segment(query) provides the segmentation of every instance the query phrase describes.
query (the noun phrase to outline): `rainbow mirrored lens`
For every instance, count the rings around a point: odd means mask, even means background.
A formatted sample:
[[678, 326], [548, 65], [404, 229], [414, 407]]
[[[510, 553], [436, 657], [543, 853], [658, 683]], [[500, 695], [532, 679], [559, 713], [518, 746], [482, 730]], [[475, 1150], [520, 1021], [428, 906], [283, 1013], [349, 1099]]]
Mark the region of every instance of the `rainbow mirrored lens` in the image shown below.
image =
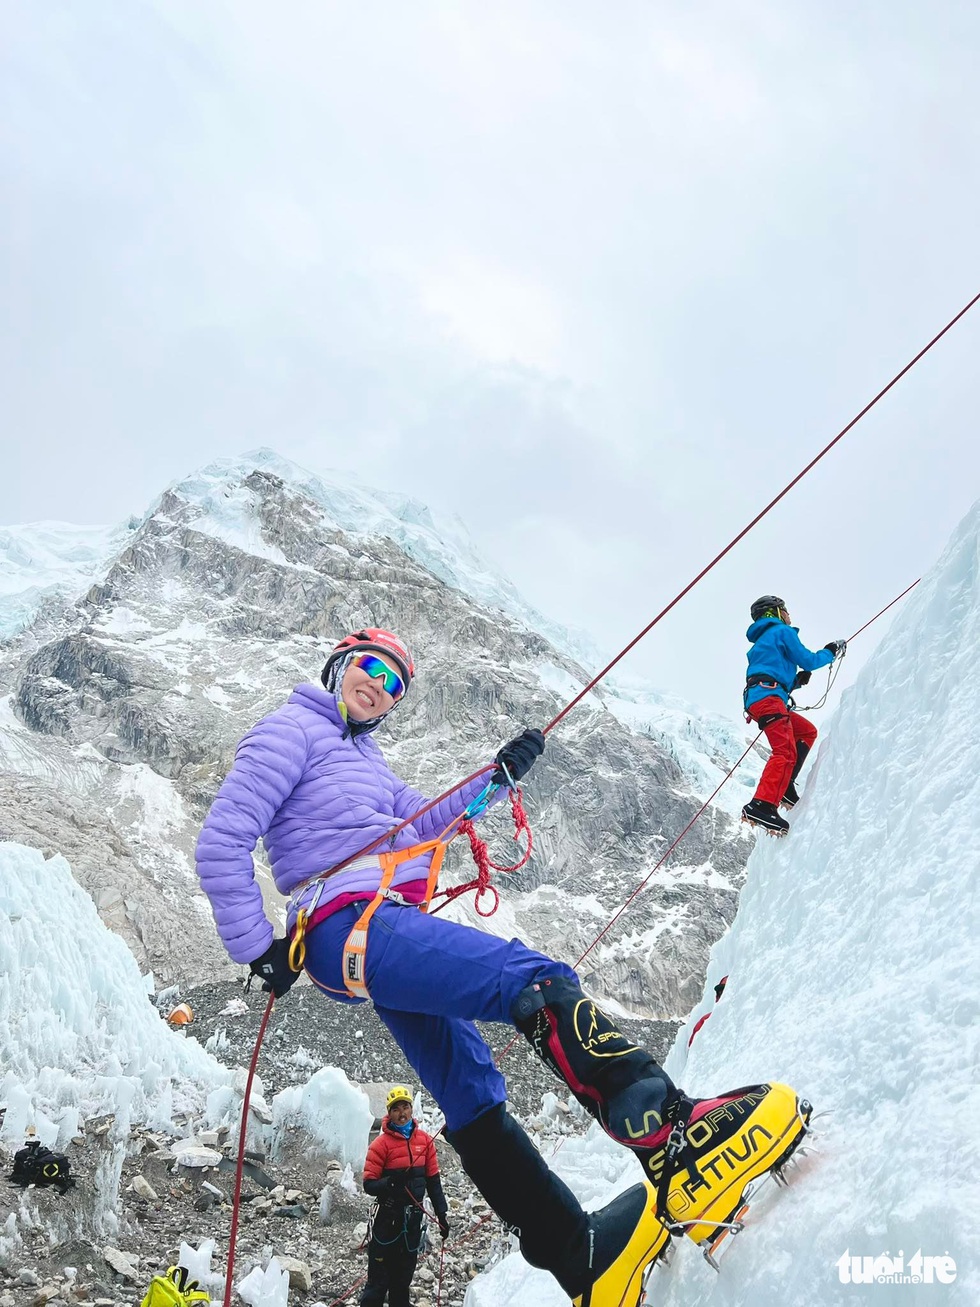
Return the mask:
[[406, 687], [402, 677], [378, 657], [372, 653], [366, 653], [356, 657], [352, 664], [363, 670], [373, 679], [381, 678], [383, 688], [392, 698], [397, 699], [403, 695]]

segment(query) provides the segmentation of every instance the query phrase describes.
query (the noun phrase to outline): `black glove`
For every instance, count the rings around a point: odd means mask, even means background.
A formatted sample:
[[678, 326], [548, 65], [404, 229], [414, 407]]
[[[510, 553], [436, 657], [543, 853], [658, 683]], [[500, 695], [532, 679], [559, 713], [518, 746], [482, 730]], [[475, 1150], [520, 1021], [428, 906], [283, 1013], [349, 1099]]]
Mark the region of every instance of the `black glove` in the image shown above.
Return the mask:
[[270, 947], [261, 956], [250, 963], [250, 972], [263, 980], [262, 991], [273, 993], [276, 998], [282, 998], [299, 977], [300, 973], [292, 970], [289, 964], [289, 956], [290, 941], [285, 938], [276, 938]]
[[495, 784], [506, 784], [508, 778], [504, 770], [505, 766], [512, 780], [517, 781], [524, 777], [545, 748], [545, 738], [543, 733], [535, 728], [528, 728], [522, 734], [503, 746], [496, 754], [495, 761], [498, 765], [490, 777]]
[[450, 1227], [447, 1213], [437, 1214], [437, 1220], [440, 1235], [444, 1241], [449, 1237]]
[[806, 670], [800, 669], [797, 674], [792, 685], [792, 691], [807, 685], [811, 678], [811, 672]]
[[847, 644], [846, 640], [841, 639], [829, 642], [823, 647], [832, 653], [835, 658], [842, 656], [846, 653]]

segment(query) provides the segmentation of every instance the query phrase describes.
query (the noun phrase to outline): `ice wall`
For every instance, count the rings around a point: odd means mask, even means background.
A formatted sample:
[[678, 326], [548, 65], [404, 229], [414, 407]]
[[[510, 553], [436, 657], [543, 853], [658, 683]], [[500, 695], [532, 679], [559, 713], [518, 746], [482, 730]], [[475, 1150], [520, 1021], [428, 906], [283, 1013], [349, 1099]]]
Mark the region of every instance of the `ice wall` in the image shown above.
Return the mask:
[[[980, 973], [978, 873], [980, 866], [980, 686], [980, 504], [961, 525], [941, 560], [915, 591], [825, 732], [818, 759], [785, 841], [758, 837], [736, 922], [714, 949], [703, 1003], [679, 1037], [667, 1067], [688, 1092], [701, 1096], [764, 1079], [788, 1080], [829, 1115], [817, 1120], [820, 1152], [799, 1167], [792, 1186], [767, 1207], [760, 1203], [717, 1275], [684, 1239], [670, 1268], [654, 1274], [650, 1300], [659, 1307], [725, 1303], [725, 1307], [799, 1307], [866, 1300], [878, 1307], [912, 1303], [974, 1304], [980, 1301]], [[521, 1276], [513, 1257], [471, 1287], [466, 1307], [551, 1307], [563, 1300], [537, 1273]], [[730, 977], [726, 992], [687, 1053], [688, 1030], [713, 1001], [711, 988], [723, 973]], [[929, 1285], [886, 1280], [923, 1272], [927, 1258], [947, 1258]], [[866, 1267], [887, 1282], [854, 1283], [852, 1258], [880, 1260]], [[608, 1166], [608, 1144], [590, 1139], [598, 1165]], [[627, 1161], [617, 1183], [633, 1176]]]
[[121, 1121], [171, 1128], [173, 1113], [202, 1108], [207, 1091], [227, 1082], [230, 1075], [193, 1039], [170, 1029], [150, 1002], [137, 965], [123, 941], [104, 926], [90, 897], [77, 885], [64, 858], [45, 859], [39, 851], [11, 843], [0, 843], [0, 1106], [7, 1108], [0, 1134], [10, 1146], [21, 1144], [26, 1127], [33, 1125], [45, 1144], [64, 1146], [77, 1129], [78, 1119], [111, 1112]]

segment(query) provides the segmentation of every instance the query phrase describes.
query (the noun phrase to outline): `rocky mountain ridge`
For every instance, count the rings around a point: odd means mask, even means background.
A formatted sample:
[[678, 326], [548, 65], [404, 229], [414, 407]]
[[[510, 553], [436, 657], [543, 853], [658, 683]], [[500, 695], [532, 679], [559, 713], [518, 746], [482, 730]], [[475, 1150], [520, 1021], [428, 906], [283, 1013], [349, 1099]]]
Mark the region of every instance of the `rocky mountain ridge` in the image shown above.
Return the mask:
[[[66, 855], [108, 924], [124, 935], [140, 962], [162, 981], [203, 982], [236, 974], [219, 947], [191, 857], [197, 828], [245, 730], [303, 680], [316, 680], [325, 653], [340, 634], [363, 624], [381, 624], [403, 633], [413, 648], [421, 674], [379, 740], [396, 769], [425, 793], [436, 793], [488, 760], [500, 743], [524, 725], [548, 722], [588, 676], [567, 633], [533, 629], [531, 614], [460, 537], [441, 535], [422, 505], [331, 487], [271, 454], [215, 465], [170, 488], [140, 523], [129, 525], [103, 575], [80, 596], [54, 595], [0, 649], [0, 805], [0, 835]], [[700, 806], [694, 783], [656, 729], [620, 719], [609, 695], [592, 694], [562, 722], [526, 789], [536, 848], [529, 867], [507, 880], [502, 911], [483, 925], [502, 933], [514, 932], [562, 958], [576, 957]], [[584, 971], [594, 990], [645, 1016], [682, 1016], [699, 995], [708, 950], [733, 916], [750, 842], [728, 812], [716, 807], [700, 821]], [[686, 729], [718, 754], [706, 766], [728, 765], [741, 739], [689, 715]], [[507, 853], [507, 821], [498, 813], [485, 824], [499, 853]], [[448, 880], [470, 878], [468, 863], [454, 845], [446, 873]], [[257, 857], [271, 920], [281, 920], [281, 903]], [[452, 906], [459, 919], [477, 920], [468, 907]]]

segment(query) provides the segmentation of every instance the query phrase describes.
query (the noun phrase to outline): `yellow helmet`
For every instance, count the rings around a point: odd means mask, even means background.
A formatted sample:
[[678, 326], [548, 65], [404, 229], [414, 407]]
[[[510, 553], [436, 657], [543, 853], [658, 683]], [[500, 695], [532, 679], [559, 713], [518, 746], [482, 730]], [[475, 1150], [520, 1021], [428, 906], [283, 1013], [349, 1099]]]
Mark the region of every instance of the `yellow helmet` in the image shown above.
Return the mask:
[[393, 1105], [403, 1101], [412, 1104], [413, 1097], [410, 1091], [404, 1085], [395, 1085], [389, 1092], [386, 1099], [386, 1111], [390, 1111]]

